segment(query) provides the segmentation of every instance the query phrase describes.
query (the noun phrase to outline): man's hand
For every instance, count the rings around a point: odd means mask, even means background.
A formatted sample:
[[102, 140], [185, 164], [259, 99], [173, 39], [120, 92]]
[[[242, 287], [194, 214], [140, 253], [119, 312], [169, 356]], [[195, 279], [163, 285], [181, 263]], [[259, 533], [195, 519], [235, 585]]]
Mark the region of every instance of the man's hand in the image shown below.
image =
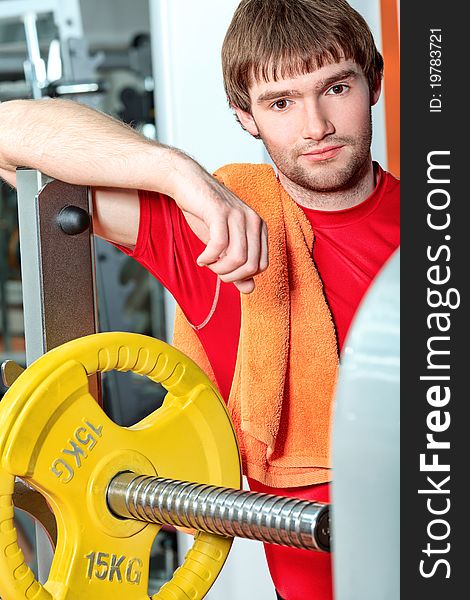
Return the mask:
[[268, 267], [268, 234], [266, 225], [259, 215], [221, 183], [207, 173], [197, 163], [179, 153], [172, 170], [174, 185], [171, 195], [182, 210], [190, 226], [196, 235], [206, 244], [206, 248], [198, 258], [198, 265], [207, 267], [217, 274], [223, 282], [232, 282], [243, 293], [251, 293], [255, 286], [254, 277]]

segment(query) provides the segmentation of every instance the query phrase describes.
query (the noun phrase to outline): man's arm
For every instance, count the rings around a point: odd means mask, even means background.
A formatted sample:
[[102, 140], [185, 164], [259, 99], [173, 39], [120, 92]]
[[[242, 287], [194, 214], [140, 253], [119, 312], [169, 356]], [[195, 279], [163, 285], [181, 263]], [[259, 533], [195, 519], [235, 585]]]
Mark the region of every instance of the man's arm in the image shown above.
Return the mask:
[[207, 266], [221, 277], [222, 281], [235, 282], [240, 291], [249, 292], [254, 288], [253, 276], [267, 268], [267, 233], [265, 224], [256, 213], [189, 157], [177, 150], [148, 140], [121, 122], [77, 103], [61, 100], [17, 100], [0, 104], [0, 173], [10, 184], [15, 185], [14, 171], [18, 165], [35, 168], [50, 176], [72, 184], [93, 186], [95, 199], [95, 231], [101, 236], [131, 248], [136, 242], [139, 216], [137, 189], [157, 191], [172, 197], [184, 213], [193, 231], [207, 246], [198, 259], [198, 264]]

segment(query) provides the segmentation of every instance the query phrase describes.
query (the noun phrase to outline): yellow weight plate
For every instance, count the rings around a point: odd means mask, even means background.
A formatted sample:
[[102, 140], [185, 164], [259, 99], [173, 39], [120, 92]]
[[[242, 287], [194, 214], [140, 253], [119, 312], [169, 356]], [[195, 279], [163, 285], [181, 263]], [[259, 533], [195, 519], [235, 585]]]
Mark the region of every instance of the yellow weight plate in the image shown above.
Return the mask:
[[[115, 474], [126, 471], [237, 488], [241, 483], [240, 459], [234, 431], [224, 403], [210, 381], [192, 361], [167, 344], [149, 337], [127, 333], [103, 333], [75, 340], [51, 351], [35, 362], [17, 379], [0, 404], [0, 596], [5, 600], [23, 598], [68, 600], [122, 598], [129, 600], [148, 598], [148, 568], [150, 547], [160, 526], [115, 518], [107, 508], [105, 496], [108, 483]], [[53, 508], [58, 524], [57, 546], [48, 582], [41, 586], [26, 565], [17, 544], [13, 520], [12, 494], [15, 474], [20, 476], [43, 493]], [[87, 377], [97, 371], [108, 371], [113, 369], [135, 372], [161, 383], [168, 391], [162, 407], [131, 428], [119, 427], [106, 416], [89, 393]], [[205, 533], [199, 533], [182, 566], [153, 598], [177, 600], [203, 598], [216, 578], [226, 559], [233, 540]]]

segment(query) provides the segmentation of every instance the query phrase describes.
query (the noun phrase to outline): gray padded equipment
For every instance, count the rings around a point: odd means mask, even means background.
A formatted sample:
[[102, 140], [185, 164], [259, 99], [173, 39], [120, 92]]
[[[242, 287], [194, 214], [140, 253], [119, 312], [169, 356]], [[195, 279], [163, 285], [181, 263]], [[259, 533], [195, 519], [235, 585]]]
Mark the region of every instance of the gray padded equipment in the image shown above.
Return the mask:
[[399, 600], [399, 497], [400, 493], [399, 468], [399, 290], [399, 249], [387, 263], [366, 295], [353, 324], [344, 348], [336, 397], [333, 433], [333, 454], [332, 517], [335, 600]]

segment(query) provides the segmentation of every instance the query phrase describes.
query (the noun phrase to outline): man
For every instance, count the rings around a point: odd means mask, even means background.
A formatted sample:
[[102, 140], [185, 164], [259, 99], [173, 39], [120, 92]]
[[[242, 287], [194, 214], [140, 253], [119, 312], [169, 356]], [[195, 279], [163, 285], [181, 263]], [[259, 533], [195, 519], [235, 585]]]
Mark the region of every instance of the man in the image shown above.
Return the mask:
[[[382, 62], [365, 21], [343, 0], [243, 0], [237, 9], [224, 42], [222, 56], [226, 93], [240, 123], [252, 135], [262, 139], [278, 170], [265, 165], [231, 165], [219, 170], [215, 180], [181, 152], [149, 142], [118, 122], [80, 106], [61, 101], [13, 102], [0, 105], [0, 174], [14, 185], [16, 165], [28, 165], [67, 182], [94, 186], [94, 231], [139, 261], [172, 292], [182, 310], [175, 328], [176, 344], [201, 364], [218, 386], [229, 407], [239, 438], [245, 473], [252, 489], [315, 500], [328, 500], [329, 465], [328, 454], [330, 418], [338, 355], [357, 306], [374, 276], [398, 245], [398, 182], [370, 159], [371, 108], [377, 101], [381, 90]], [[332, 598], [330, 556], [266, 544], [267, 561], [279, 596], [287, 600], [326, 600]]]

